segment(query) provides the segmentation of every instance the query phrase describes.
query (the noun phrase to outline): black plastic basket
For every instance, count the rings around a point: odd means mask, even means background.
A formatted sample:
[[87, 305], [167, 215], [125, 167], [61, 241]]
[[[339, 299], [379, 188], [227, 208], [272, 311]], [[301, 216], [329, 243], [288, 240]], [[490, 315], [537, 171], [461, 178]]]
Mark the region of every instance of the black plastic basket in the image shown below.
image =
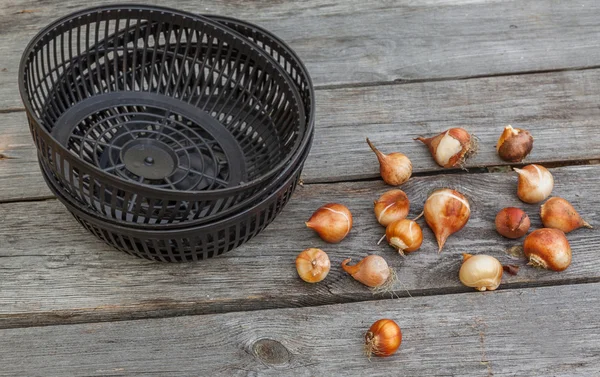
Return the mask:
[[[101, 7], [82, 11], [59, 20], [42, 31], [28, 46], [21, 62], [19, 83], [33, 136], [40, 153], [40, 161], [63, 186], [65, 195], [106, 218], [133, 223], [166, 225], [189, 221], [199, 224], [252, 204], [287, 165], [297, 165], [307, 147], [314, 121], [314, 95], [306, 70], [289, 48], [263, 30], [233, 19], [220, 18], [221, 23], [207, 18], [166, 8], [134, 5]], [[233, 29], [249, 32], [246, 37]]]
[[[253, 24], [237, 19], [212, 15], [206, 16], [239, 32], [272, 56], [292, 79], [301, 95], [309, 128], [308, 133], [312, 135], [314, 122], [314, 94], [311, 81], [308, 72], [297, 55], [281, 40], [267, 31]], [[170, 229], [207, 223], [234, 213], [251, 206], [262, 199], [272, 190], [276, 187], [277, 178], [267, 187], [263, 190], [255, 193], [250, 197], [220, 212], [193, 220], [177, 223], [149, 224], [127, 221], [105, 216], [105, 220], [122, 225], [146, 229], [150, 227], [158, 229]], [[68, 187], [64, 187], [59, 179], [53, 174], [49, 174], [48, 179], [63, 192], [63, 195], [68, 195]], [[87, 203], [78, 201], [83, 207], [88, 207]], [[293, 166], [289, 165], [285, 169], [289, 171]]]

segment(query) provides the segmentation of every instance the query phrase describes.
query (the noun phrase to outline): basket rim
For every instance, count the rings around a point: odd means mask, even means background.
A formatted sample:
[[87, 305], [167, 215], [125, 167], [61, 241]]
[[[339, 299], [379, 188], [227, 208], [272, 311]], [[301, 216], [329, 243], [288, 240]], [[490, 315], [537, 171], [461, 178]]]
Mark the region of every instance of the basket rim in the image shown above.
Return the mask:
[[[34, 47], [49, 32], [58, 26], [80, 17], [94, 12], [109, 11], [119, 11], [131, 9], [153, 12], [167, 12], [185, 18], [195, 19], [231, 34], [235, 40], [239, 39], [242, 44], [247, 44], [254, 51], [269, 62], [286, 82], [296, 102], [300, 117], [304, 122], [295, 150], [287, 158], [282, 160], [272, 169], [254, 180], [241, 183], [236, 186], [211, 190], [188, 191], [184, 192], [170, 189], [160, 188], [130, 182], [100, 170], [93, 165], [74, 156], [75, 163], [86, 165], [104, 179], [111, 183], [130, 190], [143, 189], [161, 195], [169, 197], [180, 195], [184, 193], [199, 197], [235, 193], [264, 184], [288, 164], [297, 162], [309, 141], [309, 136], [314, 126], [314, 107], [311, 107], [311, 113], [307, 119], [304, 109], [303, 103], [295, 84], [274, 58], [245, 36], [223, 24], [206, 16], [168, 7], [134, 3], [130, 4], [120, 4], [104, 5], [86, 8], [59, 18], [42, 29], [33, 37], [24, 50], [20, 61], [18, 73], [18, 84], [21, 98], [24, 104], [28, 118], [36, 124], [36, 129], [41, 131], [57, 147], [70, 155], [72, 154], [51, 135], [46, 128], [42, 126], [41, 119], [35, 114], [31, 101], [27, 98], [25, 84], [25, 68]], [[294, 52], [292, 55], [304, 70], [311, 96], [311, 106], [314, 105], [314, 88], [307, 70]], [[262, 30], [267, 36], [273, 36], [269, 31]], [[272, 40], [279, 41], [279, 37]], [[291, 50], [288, 46], [284, 45], [287, 49]]]
[[307, 90], [310, 90], [310, 104], [311, 111], [308, 115], [307, 122], [307, 127], [311, 129], [314, 125], [316, 100], [315, 99], [315, 93], [312, 79], [305, 64], [294, 50], [290, 47], [288, 43], [266, 29], [256, 24], [230, 16], [224, 16], [213, 14], [202, 14], [203, 16], [214, 20], [234, 23], [242, 25], [246, 27], [254, 29], [267, 36], [273, 41], [280, 45], [297, 63], [300, 69], [302, 70], [308, 85]]

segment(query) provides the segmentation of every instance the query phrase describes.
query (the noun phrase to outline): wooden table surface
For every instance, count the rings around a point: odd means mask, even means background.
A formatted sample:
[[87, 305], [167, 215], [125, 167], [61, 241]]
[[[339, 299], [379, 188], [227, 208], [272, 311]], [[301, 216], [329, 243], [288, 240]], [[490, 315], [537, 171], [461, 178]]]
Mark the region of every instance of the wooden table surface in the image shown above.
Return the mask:
[[[39, 29], [62, 15], [106, 0], [3, 0], [0, 18], [0, 376], [187, 376], [328, 376], [333, 375], [412, 376], [600, 376], [600, 133], [600, 3], [595, 0], [421, 0], [389, 1], [161, 0], [145, 1], [195, 12], [228, 15], [257, 23], [285, 39], [305, 61], [315, 83], [317, 104], [315, 141], [303, 173], [303, 182], [284, 211], [265, 231], [245, 245], [218, 258], [191, 264], [163, 264], [136, 259], [110, 248], [83, 230], [49, 191], [42, 179], [17, 87], [17, 68], [24, 46]], [[578, 230], [567, 235], [573, 250], [572, 266], [560, 273], [532, 269], [508, 250], [521, 242], [504, 239], [494, 231], [494, 216], [501, 207], [518, 206], [528, 211], [534, 228], [541, 227], [537, 205], [525, 205], [516, 198], [516, 175], [496, 154], [494, 145], [506, 124], [529, 129], [535, 137], [534, 150], [525, 162], [550, 166], [556, 183], [553, 195], [567, 198], [596, 229]], [[367, 136], [385, 152], [401, 151], [412, 159], [415, 176], [402, 187], [412, 201], [411, 216], [420, 212], [428, 191], [445, 185], [463, 192], [471, 202], [472, 216], [465, 229], [451, 237], [440, 255], [431, 232], [425, 225], [422, 250], [403, 259], [388, 246], [376, 244], [383, 231], [372, 216], [372, 201], [389, 188], [379, 179], [376, 159], [363, 140]], [[426, 148], [411, 139], [460, 125], [479, 137], [479, 153], [467, 162], [467, 170], [443, 170], [434, 164]], [[460, 285], [457, 275], [462, 252], [489, 254], [521, 267], [517, 276], [505, 276], [498, 291], [479, 293]], [[338, 268], [344, 258], [358, 259], [369, 254], [381, 254], [400, 275], [393, 296], [373, 294]], [[338, 245], [326, 244], [303, 225], [314, 210], [325, 202], [342, 202], [351, 209], [356, 223], [348, 238]], [[394, 357], [368, 361], [363, 355], [363, 335], [372, 322], [383, 317], [393, 318], [403, 328], [403, 346]], [[308, 285], [297, 277], [294, 262], [297, 253], [308, 247], [320, 247], [329, 254], [333, 267], [328, 277], [320, 284]]]

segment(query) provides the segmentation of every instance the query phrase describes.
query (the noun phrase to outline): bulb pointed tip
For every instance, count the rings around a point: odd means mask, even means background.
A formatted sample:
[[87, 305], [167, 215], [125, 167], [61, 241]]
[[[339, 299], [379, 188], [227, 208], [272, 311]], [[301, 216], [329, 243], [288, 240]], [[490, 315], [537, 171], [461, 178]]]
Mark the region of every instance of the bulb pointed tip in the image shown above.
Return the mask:
[[438, 238], [437, 236], [438, 246], [439, 244], [438, 254], [441, 253], [446, 241], [447, 237], [448, 236], [439, 236]]
[[359, 270], [360, 266], [361, 263], [359, 262], [358, 264], [350, 266], [350, 265], [347, 264], [351, 261], [351, 258], [348, 258], [343, 261], [342, 260], [341, 266], [343, 270], [351, 275], [354, 275]]
[[380, 152], [378, 150], [370, 140], [369, 138], [366, 138], [366, 141], [369, 147], [376, 153]]
[[583, 221], [583, 227], [591, 229], [593, 229], [593, 226], [587, 222], [585, 221]]

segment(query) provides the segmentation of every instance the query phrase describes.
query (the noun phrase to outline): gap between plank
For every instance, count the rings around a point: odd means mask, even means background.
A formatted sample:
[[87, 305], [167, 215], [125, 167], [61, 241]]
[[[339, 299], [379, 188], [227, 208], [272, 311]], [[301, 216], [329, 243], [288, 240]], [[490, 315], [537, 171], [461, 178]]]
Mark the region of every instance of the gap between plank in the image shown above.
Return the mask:
[[[433, 82], [458, 81], [487, 78], [532, 75], [577, 71], [582, 71], [600, 69], [600, 65], [588, 66], [539, 70], [524, 71], [474, 75], [470, 76], [452, 76], [436, 78], [405, 79], [401, 78], [388, 81], [377, 81], [356, 83], [334, 84], [314, 85], [314, 90], [333, 90], [353, 88], [357, 88], [385, 86]], [[25, 108], [7, 108], [5, 109], [0, 109], [0, 114], [6, 113], [21, 112], [25, 111]]]
[[[526, 162], [508, 165], [495, 165], [475, 167], [471, 167], [463, 169], [457, 168], [448, 168], [437, 170], [417, 172], [413, 173], [410, 177], [423, 177], [453, 174], [482, 174], [506, 172], [511, 172], [515, 168], [520, 168], [533, 163], [542, 165], [547, 168], [553, 168], [573, 166], [596, 165], [600, 165], [600, 159], [585, 159], [583, 160], [567, 160], [546, 162], [542, 161]], [[378, 175], [374, 175], [367, 177], [360, 178], [329, 180], [310, 180], [301, 182], [303, 185], [320, 184], [331, 184], [351, 182], [366, 182], [377, 181], [381, 179]]]
[[[473, 167], [466, 169], [446, 169], [413, 173], [411, 177], [424, 177], [451, 174], [483, 174], [505, 172], [512, 171], [514, 167], [520, 168], [530, 163], [522, 163], [510, 165], [495, 165], [484, 167]], [[594, 159], [592, 160], [574, 160], [547, 162], [534, 162], [549, 168], [589, 165], [600, 165], [600, 160]], [[352, 182], [369, 182], [381, 180], [379, 176], [371, 176], [369, 177], [348, 179], [328, 180], [311, 180], [307, 181], [301, 180], [300, 186], [318, 184], [332, 184]], [[25, 202], [40, 202], [50, 200], [56, 200], [56, 196], [51, 195], [27, 198], [18, 198], [4, 199], [0, 200], [0, 205], [7, 204]]]
[[[255, 300], [232, 300], [231, 307], [236, 309], [226, 310], [218, 310], [214, 308], [203, 308], [194, 303], [159, 302], [141, 303], [130, 305], [123, 305], [122, 311], [104, 316], [102, 312], [103, 307], [77, 309], [32, 313], [21, 313], [0, 315], [0, 330], [5, 329], [67, 325], [91, 323], [128, 321], [218, 314], [233, 313], [244, 313], [268, 310], [301, 308], [306, 307], [316, 307], [339, 304], [345, 304], [387, 300], [409, 300], [417, 297], [440, 296], [447, 296], [459, 294], [497, 294], [497, 292], [520, 289], [533, 289], [543, 287], [591, 284], [600, 282], [600, 277], [594, 278], [577, 278], [545, 282], [541, 281], [531, 282], [513, 283], [508, 287], [501, 285], [496, 292], [476, 292], [471, 288], [459, 286], [436, 289], [428, 289], [421, 291], [412, 291], [410, 298], [406, 291], [401, 290], [393, 293], [395, 297], [387, 297], [389, 294], [376, 296], [371, 294], [367, 289], [365, 296], [358, 299], [354, 299], [342, 296], [334, 296], [326, 302], [313, 304], [293, 305], [297, 301], [295, 296], [290, 296], [288, 301], [283, 301], [277, 304], [264, 307], [244, 307], [250, 303], [266, 301], [261, 299]], [[114, 309], [120, 307], [117, 305], [107, 305], [105, 309]], [[177, 307], [173, 307], [173, 304], [181, 304]]]
[[565, 72], [578, 71], [582, 71], [600, 69], [600, 65], [595, 65], [591, 66], [587, 66], [566, 68], [561, 68], [542, 70], [537, 70], [488, 74], [484, 74], [467, 76], [453, 76], [434, 78], [429, 78], [405, 79], [401, 78], [390, 81], [377, 81], [357, 83], [335, 84], [315, 85], [315, 90], [332, 90], [352, 88], [357, 88], [383, 86], [398, 85], [433, 82], [459, 81], [475, 79], [518, 76], [529, 75], [534, 75]]
[[0, 205], [5, 204], [17, 203], [26, 202], [40, 202], [52, 200], [56, 200], [56, 197], [53, 195], [47, 195], [49, 196], [44, 196], [28, 198], [20, 198], [8, 199], [0, 200]]
[[0, 114], [12, 113], [17, 112], [24, 112], [25, 110], [25, 108], [8, 108], [4, 109], [0, 109]]

